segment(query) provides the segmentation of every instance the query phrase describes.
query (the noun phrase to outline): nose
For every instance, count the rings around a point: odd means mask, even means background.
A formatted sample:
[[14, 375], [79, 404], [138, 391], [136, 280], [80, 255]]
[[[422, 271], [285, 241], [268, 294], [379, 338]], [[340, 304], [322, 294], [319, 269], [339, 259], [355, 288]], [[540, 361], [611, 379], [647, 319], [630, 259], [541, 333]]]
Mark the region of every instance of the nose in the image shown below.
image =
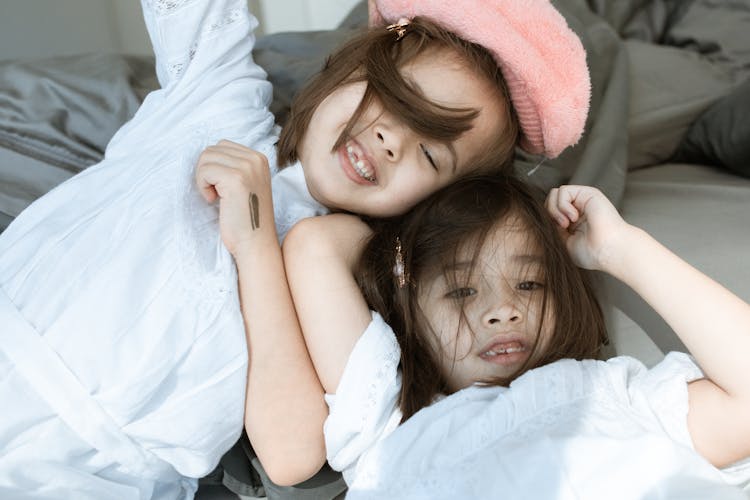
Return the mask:
[[523, 314], [521, 308], [513, 301], [509, 300], [489, 308], [485, 313], [483, 317], [483, 324], [488, 327], [506, 326], [512, 324], [517, 324], [523, 322]]
[[378, 153], [386, 160], [392, 162], [398, 162], [402, 157], [409, 134], [405, 127], [400, 126], [396, 124], [389, 123], [384, 120], [381, 120], [373, 126], [373, 132], [375, 136]]

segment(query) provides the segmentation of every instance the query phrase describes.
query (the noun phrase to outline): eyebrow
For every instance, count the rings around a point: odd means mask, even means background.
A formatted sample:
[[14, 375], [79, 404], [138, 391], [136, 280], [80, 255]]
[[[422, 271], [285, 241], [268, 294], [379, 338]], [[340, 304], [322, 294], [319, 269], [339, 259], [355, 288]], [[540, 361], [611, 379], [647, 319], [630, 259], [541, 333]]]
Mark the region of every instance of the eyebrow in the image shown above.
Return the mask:
[[[449, 151], [452, 159], [451, 171], [452, 175], [456, 173], [458, 161], [457, 154], [454, 146], [452, 142], [446, 142], [445, 145]], [[424, 95], [424, 92], [419, 84], [414, 80], [410, 78], [403, 78], [416, 88], [425, 100], [432, 102]]]
[[522, 264], [540, 264], [543, 260], [541, 255], [537, 254], [518, 254], [511, 256], [512, 260]]
[[[543, 260], [541, 254], [515, 254], [510, 256], [510, 260], [518, 264], [541, 264]], [[465, 261], [460, 261], [444, 267], [442, 271], [459, 271], [470, 270], [472, 267], [472, 261], [469, 260]]]

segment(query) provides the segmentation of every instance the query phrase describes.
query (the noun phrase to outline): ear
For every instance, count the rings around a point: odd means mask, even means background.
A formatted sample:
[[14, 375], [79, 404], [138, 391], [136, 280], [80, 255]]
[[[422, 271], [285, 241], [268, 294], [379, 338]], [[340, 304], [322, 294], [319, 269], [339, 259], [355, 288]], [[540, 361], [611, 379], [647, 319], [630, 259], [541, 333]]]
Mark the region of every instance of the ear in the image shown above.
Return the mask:
[[376, 4], [376, 0], [368, 0], [368, 26], [373, 27], [382, 26], [386, 24], [385, 21]]

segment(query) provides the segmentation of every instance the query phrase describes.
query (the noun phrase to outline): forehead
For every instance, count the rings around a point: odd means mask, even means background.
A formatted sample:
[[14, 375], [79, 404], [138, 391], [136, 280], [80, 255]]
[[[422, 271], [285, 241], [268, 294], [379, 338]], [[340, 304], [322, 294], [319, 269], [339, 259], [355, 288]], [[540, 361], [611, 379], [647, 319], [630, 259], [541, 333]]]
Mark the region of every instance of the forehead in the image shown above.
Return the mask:
[[449, 48], [433, 48], [422, 53], [403, 66], [402, 71], [403, 76], [420, 90], [427, 99], [436, 104], [450, 108], [467, 108], [479, 110], [479, 115], [474, 121], [472, 129], [465, 133], [454, 143], [459, 165], [465, 165], [473, 157], [478, 156], [499, 133], [505, 125], [504, 118], [505, 105], [498, 88], [484, 76], [469, 67], [468, 63], [462, 60], [459, 54]]
[[508, 278], [510, 274], [515, 274], [534, 269], [539, 270], [543, 262], [542, 247], [529, 231], [528, 225], [513, 215], [509, 215], [490, 230], [482, 242], [481, 247], [477, 253], [478, 236], [467, 238], [463, 245], [458, 248], [454, 259], [449, 256], [447, 261], [440, 262], [423, 276], [421, 289], [425, 293], [435, 290], [433, 286], [450, 282], [456, 277], [464, 278], [482, 276], [490, 279], [496, 277]]
[[530, 265], [537, 265], [541, 263], [542, 257], [540, 246], [529, 230], [529, 226], [516, 216], [511, 215], [494, 226], [487, 235], [477, 255], [476, 244], [469, 243], [459, 249], [457, 262], [471, 263], [476, 254], [473, 272], [487, 275], [496, 274], [501, 274], [511, 269], [526, 268]]

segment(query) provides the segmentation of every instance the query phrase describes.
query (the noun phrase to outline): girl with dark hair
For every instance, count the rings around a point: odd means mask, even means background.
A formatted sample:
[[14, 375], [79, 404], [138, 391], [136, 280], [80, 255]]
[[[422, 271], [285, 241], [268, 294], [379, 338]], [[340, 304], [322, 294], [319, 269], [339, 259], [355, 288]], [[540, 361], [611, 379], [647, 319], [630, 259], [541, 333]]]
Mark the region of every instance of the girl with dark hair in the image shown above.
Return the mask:
[[[564, 186], [549, 193], [545, 204], [522, 182], [506, 176], [485, 176], [459, 181], [432, 196], [402, 218], [374, 221], [370, 226], [343, 213], [302, 222], [290, 232], [284, 246], [286, 269], [305, 339], [326, 394], [330, 413], [324, 425], [329, 463], [343, 472], [353, 498], [745, 498], [735, 486], [750, 488], [750, 441], [750, 370], [746, 361], [750, 348], [750, 306], [675, 256], [640, 229], [626, 223], [598, 189], [582, 186]], [[603, 361], [596, 359], [607, 338], [601, 311], [583, 268], [607, 272], [633, 287], [668, 321], [695, 357], [673, 352], [650, 370], [637, 360], [622, 356]]]

